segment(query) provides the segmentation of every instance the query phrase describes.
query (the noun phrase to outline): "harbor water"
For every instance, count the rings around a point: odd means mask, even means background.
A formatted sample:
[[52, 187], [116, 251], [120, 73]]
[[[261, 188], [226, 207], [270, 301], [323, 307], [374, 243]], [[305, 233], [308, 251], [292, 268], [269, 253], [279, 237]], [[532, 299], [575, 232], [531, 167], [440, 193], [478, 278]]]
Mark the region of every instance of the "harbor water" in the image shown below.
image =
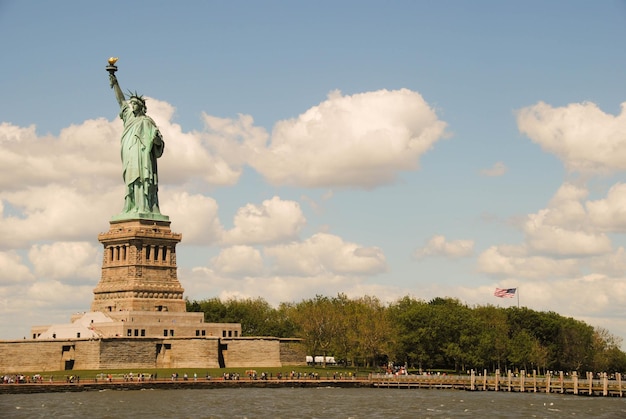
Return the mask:
[[8, 418], [73, 418], [77, 417], [100, 418], [329, 418], [359, 419], [364, 418], [608, 418], [626, 418], [626, 399], [611, 397], [594, 397], [559, 394], [448, 390], [348, 388], [238, 388], [171, 390], [106, 390], [65, 393], [12, 394], [0, 395], [0, 416]]

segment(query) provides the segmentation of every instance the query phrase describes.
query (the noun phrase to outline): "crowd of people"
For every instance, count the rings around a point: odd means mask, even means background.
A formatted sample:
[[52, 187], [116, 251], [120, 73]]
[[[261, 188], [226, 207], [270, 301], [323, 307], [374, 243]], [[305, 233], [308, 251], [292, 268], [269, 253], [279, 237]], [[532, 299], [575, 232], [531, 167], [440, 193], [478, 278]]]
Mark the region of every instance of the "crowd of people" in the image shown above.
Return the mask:
[[[40, 374], [35, 374], [32, 376], [20, 374], [14, 374], [10, 375], [6, 373], [2, 378], [2, 384], [27, 383], [43, 383], [43, 376]], [[50, 381], [51, 383], [54, 377], [50, 376]]]
[[[247, 370], [243, 376], [250, 380], [320, 380], [320, 374], [317, 372], [306, 372], [294, 371], [273, 373], [263, 372], [259, 373], [255, 370]], [[110, 383], [115, 382], [136, 382], [155, 381], [159, 379], [157, 373], [136, 373], [131, 372], [123, 374], [98, 373], [93, 380], [95, 383], [102, 382]], [[56, 382], [51, 374], [47, 380], [40, 374], [29, 375], [19, 374], [7, 374], [0, 375], [2, 384], [14, 384], [27, 383], [42, 384], [46, 382], [52, 383]], [[356, 373], [346, 372], [327, 371], [325, 380], [335, 380], [356, 379]], [[191, 376], [186, 373], [182, 374], [182, 378], [176, 371], [170, 375], [170, 381], [187, 381], [191, 380], [196, 381], [200, 380], [198, 374], [194, 372]], [[226, 381], [242, 379], [242, 374], [235, 372], [224, 372], [220, 379]], [[76, 375], [66, 375], [62, 380], [66, 383], [80, 383], [80, 377]], [[208, 381], [212, 379], [211, 375], [207, 372], [204, 377], [204, 380]]]

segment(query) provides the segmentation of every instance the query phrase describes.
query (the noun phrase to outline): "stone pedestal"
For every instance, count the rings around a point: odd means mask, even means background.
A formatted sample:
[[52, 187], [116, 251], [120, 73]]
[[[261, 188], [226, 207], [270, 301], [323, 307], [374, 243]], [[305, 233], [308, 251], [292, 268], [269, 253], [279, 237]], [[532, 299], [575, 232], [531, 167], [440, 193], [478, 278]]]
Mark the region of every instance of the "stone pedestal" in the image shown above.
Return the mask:
[[106, 233], [99, 234], [98, 239], [104, 246], [104, 253], [101, 279], [94, 291], [94, 299], [90, 311], [106, 313], [124, 311], [151, 311], [186, 312], [186, 305], [182, 295], [184, 291], [177, 277], [176, 246], [182, 239], [182, 234], [170, 232], [170, 221], [137, 219], [133, 220], [110, 221], [110, 230]]

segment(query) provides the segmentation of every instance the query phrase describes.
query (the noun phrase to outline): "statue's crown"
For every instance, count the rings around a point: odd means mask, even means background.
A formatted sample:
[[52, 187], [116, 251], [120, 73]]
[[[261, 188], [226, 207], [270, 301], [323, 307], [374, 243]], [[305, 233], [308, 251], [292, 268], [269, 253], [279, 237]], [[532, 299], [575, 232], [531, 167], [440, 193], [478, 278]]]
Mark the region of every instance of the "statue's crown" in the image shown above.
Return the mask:
[[129, 91], [128, 93], [129, 95], [129, 100], [135, 99], [141, 102], [145, 109], [146, 105], [146, 101], [145, 98], [141, 95], [139, 95], [136, 91], [134, 92]]

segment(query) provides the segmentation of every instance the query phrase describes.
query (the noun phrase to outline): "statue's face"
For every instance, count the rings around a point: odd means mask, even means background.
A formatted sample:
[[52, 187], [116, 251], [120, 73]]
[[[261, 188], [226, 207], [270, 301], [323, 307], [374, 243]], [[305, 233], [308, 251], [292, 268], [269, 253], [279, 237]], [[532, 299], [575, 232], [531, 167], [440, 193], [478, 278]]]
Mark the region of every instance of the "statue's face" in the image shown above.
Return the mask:
[[130, 105], [132, 109], [135, 114], [142, 113], [144, 112], [143, 106], [141, 102], [133, 99], [133, 100], [130, 101]]

